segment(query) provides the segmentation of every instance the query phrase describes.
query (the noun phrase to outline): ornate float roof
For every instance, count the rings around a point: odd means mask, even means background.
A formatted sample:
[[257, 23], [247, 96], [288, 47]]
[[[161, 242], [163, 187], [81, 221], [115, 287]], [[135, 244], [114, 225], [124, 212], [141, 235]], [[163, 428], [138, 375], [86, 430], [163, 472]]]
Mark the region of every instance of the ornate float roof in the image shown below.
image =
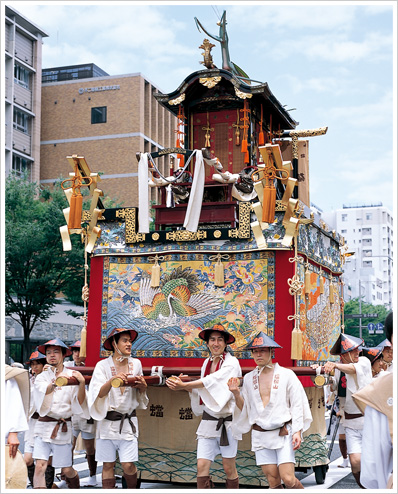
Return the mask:
[[234, 101], [241, 104], [244, 99], [248, 98], [258, 107], [263, 104], [264, 115], [272, 114], [272, 122], [275, 129], [279, 128], [285, 130], [294, 129], [298, 124], [272, 93], [267, 83], [254, 84], [250, 85], [246, 83], [227, 70], [215, 68], [202, 70], [189, 74], [177, 89], [168, 94], [158, 93], [154, 94], [155, 99], [163, 106], [176, 115], [180, 104], [187, 108], [198, 107], [196, 111], [216, 110], [228, 106], [234, 106]]

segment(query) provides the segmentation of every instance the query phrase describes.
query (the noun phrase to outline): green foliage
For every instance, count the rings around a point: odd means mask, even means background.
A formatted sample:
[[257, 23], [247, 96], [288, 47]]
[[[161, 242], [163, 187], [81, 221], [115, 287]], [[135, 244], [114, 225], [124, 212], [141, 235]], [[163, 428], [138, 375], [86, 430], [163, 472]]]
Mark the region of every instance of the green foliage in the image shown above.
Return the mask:
[[[386, 309], [384, 305], [374, 305], [362, 302], [361, 305], [361, 314], [369, 314], [371, 313], [378, 314], [377, 318], [362, 318], [362, 338], [364, 339], [366, 346], [372, 347], [376, 346], [385, 339], [385, 334], [379, 334], [369, 335], [367, 325], [370, 323], [384, 323], [389, 310]], [[344, 322], [345, 326], [345, 333], [354, 336], [359, 337], [359, 319], [346, 318]], [[344, 305], [344, 314], [359, 314], [359, 298], [351, 300]]]
[[59, 227], [65, 224], [62, 209], [68, 206], [64, 193], [58, 186], [51, 190], [42, 188], [37, 184], [11, 175], [6, 179], [5, 188], [5, 312], [23, 326], [26, 353], [28, 352], [29, 336], [37, 320], [46, 320], [54, 313], [53, 308], [57, 301], [57, 295], [72, 293], [77, 290], [81, 296], [81, 290], [84, 283], [84, 247], [79, 236], [71, 235], [72, 251], [63, 252]]

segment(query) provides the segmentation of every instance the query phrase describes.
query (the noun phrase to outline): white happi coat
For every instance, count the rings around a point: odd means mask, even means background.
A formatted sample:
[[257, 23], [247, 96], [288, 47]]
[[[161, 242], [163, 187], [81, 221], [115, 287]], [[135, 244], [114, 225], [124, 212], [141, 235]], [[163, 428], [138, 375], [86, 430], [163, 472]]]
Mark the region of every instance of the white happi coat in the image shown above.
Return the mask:
[[4, 421], [5, 425], [4, 430], [4, 436], [6, 442], [10, 432], [23, 432], [28, 430], [28, 424], [19, 386], [15, 378], [11, 378], [5, 381], [5, 387], [4, 398], [8, 413], [6, 412]]
[[[136, 416], [129, 419], [135, 424], [136, 432], [134, 435], [130, 424], [126, 418], [123, 424], [123, 429], [119, 434], [120, 421], [114, 421], [106, 420], [105, 417], [108, 411], [116, 411], [120, 413], [130, 413], [134, 410], [139, 409], [146, 409], [149, 401], [146, 392], [140, 393], [138, 389], [131, 387], [123, 387], [124, 392], [122, 394], [121, 388], [111, 388], [110, 392], [102, 398], [98, 397], [101, 387], [117, 373], [113, 362], [112, 355], [96, 364], [90, 383], [88, 394], [88, 402], [90, 415], [97, 421], [96, 433], [96, 437], [101, 439], [120, 440], [132, 440], [138, 437], [138, 422]], [[142, 366], [141, 361], [135, 358], [129, 357], [128, 361], [129, 365], [129, 376], [139, 376], [143, 375]]]
[[[75, 414], [72, 417], [72, 428], [78, 431], [86, 432], [88, 433], [95, 434], [96, 426], [96, 422], [92, 423], [88, 423], [88, 419], [83, 415]], [[73, 371], [76, 366], [75, 361], [70, 361], [64, 362], [64, 366], [72, 369]], [[89, 388], [86, 384], [86, 391], [87, 393]]]
[[[89, 418], [87, 403], [87, 397], [86, 395], [81, 406], [78, 400], [78, 394], [79, 386], [77, 385], [58, 387], [51, 393], [47, 395], [45, 394], [49, 384], [55, 381], [56, 377], [54, 368], [48, 368], [42, 372], [36, 377], [34, 387], [34, 399], [36, 408], [40, 416], [49, 416], [58, 419], [66, 419], [73, 416], [75, 413], [83, 415], [87, 418]], [[62, 424], [59, 428], [57, 435], [55, 439], [51, 439], [51, 435], [57, 422], [41, 422], [37, 420], [34, 432], [34, 436], [40, 436], [44, 442], [50, 442], [56, 444], [70, 444], [72, 441], [72, 425], [71, 421], [66, 422], [67, 426], [67, 431], [62, 433]], [[73, 371], [64, 366], [62, 374], [72, 376]]]
[[25, 431], [24, 438], [25, 443], [33, 447], [34, 443], [34, 430], [36, 425], [37, 419], [32, 418], [32, 415], [37, 411], [34, 400], [34, 386], [36, 375], [30, 375], [30, 407], [28, 415], [28, 422], [29, 430]]
[[274, 366], [272, 387], [268, 404], [264, 408], [259, 389], [259, 367], [245, 375], [241, 392], [244, 403], [242, 411], [237, 407], [235, 408], [233, 425], [233, 429], [243, 433], [250, 431], [252, 425], [256, 424], [268, 432], [252, 430], [252, 451], [263, 449], [278, 449], [284, 446], [285, 441], [291, 436], [279, 436], [279, 429], [285, 424], [290, 421], [291, 434], [308, 429], [312, 421], [312, 417], [307, 397], [301, 383], [293, 371], [280, 366], [276, 362]]
[[[235, 400], [233, 395], [229, 390], [227, 382], [232, 377], [242, 377], [242, 371], [238, 359], [227, 352], [224, 361], [218, 371], [204, 377], [205, 370], [209, 361], [210, 357], [205, 360], [201, 369], [201, 380], [204, 386], [203, 388], [194, 388], [190, 394], [192, 411], [198, 416], [205, 411], [210, 415], [217, 418], [227, 417], [232, 414], [235, 408]], [[209, 420], [201, 420], [196, 433], [198, 437], [207, 438], [221, 437], [222, 427], [216, 432], [217, 421]], [[242, 438], [241, 433], [233, 433], [233, 437], [239, 440]], [[231, 427], [232, 421], [229, 421], [224, 424], [228, 430]], [[200, 399], [202, 399], [203, 404], [200, 404]]]
[[[350, 374], [346, 373], [346, 396], [344, 408], [344, 411], [350, 414], [357, 414], [362, 412], [357, 406], [352, 397], [352, 394], [364, 387], [372, 381], [372, 374], [370, 361], [367, 357], [361, 356], [357, 363], [353, 363], [356, 370], [356, 374]], [[354, 419], [344, 420], [344, 427], [361, 430], [363, 428], [364, 420], [364, 416]], [[338, 382], [337, 380], [339, 376], [338, 369], [336, 369], [333, 386], [337, 387]]]

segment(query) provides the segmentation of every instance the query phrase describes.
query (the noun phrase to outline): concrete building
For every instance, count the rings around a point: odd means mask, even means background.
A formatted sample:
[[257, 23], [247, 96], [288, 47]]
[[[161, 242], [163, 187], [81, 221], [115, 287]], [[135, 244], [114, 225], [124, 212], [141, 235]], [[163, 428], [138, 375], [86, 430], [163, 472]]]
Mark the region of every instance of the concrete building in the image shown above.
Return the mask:
[[[85, 66], [78, 66], [44, 69], [43, 76], [46, 81], [51, 75], [57, 82], [44, 82], [42, 86], [41, 184], [51, 184], [59, 178], [66, 178], [71, 170], [66, 157], [72, 155], [84, 156], [92, 172], [102, 172], [100, 186], [105, 195], [119, 205], [130, 206], [138, 206], [138, 163], [136, 157], [137, 152], [151, 152], [175, 145], [176, 118], [158, 103], [152, 95], [160, 90], [138, 73], [114, 76], [102, 75], [91, 77], [89, 70], [93, 63]], [[168, 174], [168, 158], [162, 156], [156, 163], [162, 173]], [[151, 189], [151, 199], [155, 200], [156, 189]], [[99, 67], [93, 66], [91, 74], [98, 73]]]
[[38, 182], [40, 178], [40, 144], [41, 110], [42, 46], [43, 39], [49, 35], [11, 7], [5, 6], [5, 63], [4, 67], [5, 85], [5, 154], [4, 168], [6, 175], [12, 170], [21, 175], [26, 171], [31, 180]]
[[375, 305], [382, 305], [392, 309], [393, 285], [393, 256], [394, 252], [393, 237], [393, 218], [391, 212], [381, 204], [352, 207], [343, 205], [343, 208], [322, 215], [325, 222], [345, 238], [349, 251], [355, 254], [347, 258], [344, 268], [344, 297], [346, 301], [361, 296], [363, 301]]

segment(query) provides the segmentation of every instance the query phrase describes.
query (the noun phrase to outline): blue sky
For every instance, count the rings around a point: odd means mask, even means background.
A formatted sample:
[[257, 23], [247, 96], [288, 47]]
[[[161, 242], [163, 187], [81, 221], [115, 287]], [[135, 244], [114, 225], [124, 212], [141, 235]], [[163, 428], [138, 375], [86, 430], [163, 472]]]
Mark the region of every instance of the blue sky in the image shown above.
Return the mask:
[[[13, 7], [49, 34], [43, 44], [43, 68], [93, 62], [112, 76], [140, 72], [163, 92], [172, 92], [190, 73], [203, 68], [200, 45], [206, 35], [197, 30], [194, 20], [195, 15], [210, 33], [218, 34], [217, 18], [226, 10], [231, 59], [255, 80], [266, 82], [277, 99], [288, 109], [295, 108], [290, 113], [299, 124], [296, 129], [309, 129], [328, 126], [327, 135], [310, 138], [310, 201], [326, 212], [343, 206], [381, 203], [395, 211], [394, 195], [396, 179], [396, 2], [243, 2], [230, 3], [170, 2], [62, 2], [2, 1], [2, 8], [6, 4]], [[219, 45], [212, 50], [215, 65], [221, 67], [221, 53]]]

